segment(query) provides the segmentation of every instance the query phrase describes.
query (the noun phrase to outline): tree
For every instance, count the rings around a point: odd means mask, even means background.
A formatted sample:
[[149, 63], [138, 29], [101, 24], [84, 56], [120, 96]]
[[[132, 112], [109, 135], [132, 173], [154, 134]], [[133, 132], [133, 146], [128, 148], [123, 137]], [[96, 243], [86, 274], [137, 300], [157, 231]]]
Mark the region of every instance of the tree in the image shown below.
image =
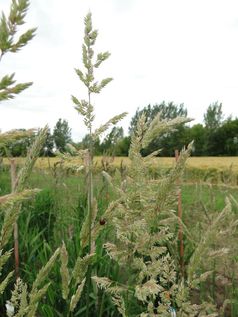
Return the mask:
[[66, 149], [66, 144], [71, 142], [71, 129], [70, 129], [67, 121], [60, 118], [57, 122], [54, 128], [53, 133], [53, 137], [56, 148], [58, 150], [63, 153]]
[[210, 130], [214, 130], [221, 126], [223, 121], [224, 116], [222, 112], [222, 103], [218, 103], [217, 101], [214, 103], [209, 105], [209, 106], [207, 109], [205, 114], [204, 115], [204, 119], [205, 127], [209, 129]]
[[194, 156], [198, 156], [207, 155], [205, 151], [206, 135], [206, 130], [203, 126], [202, 124], [196, 124], [187, 130], [187, 140], [194, 140], [194, 147], [193, 154]]
[[126, 136], [124, 137], [118, 141], [116, 145], [115, 146], [115, 151], [114, 149], [115, 153], [114, 151], [115, 156], [128, 156], [129, 152], [130, 145], [131, 141], [131, 137], [130, 136]]
[[216, 153], [221, 151], [217, 149], [215, 144], [217, 144], [219, 148], [221, 146], [216, 142], [217, 134], [216, 132], [219, 127], [221, 127], [221, 126], [223, 122], [222, 103], [215, 102], [215, 103], [210, 104], [206, 111], [204, 115], [204, 119], [205, 127], [207, 130], [205, 142], [204, 146], [205, 148], [205, 152], [206, 152], [208, 156], [213, 155], [217, 155]]
[[[160, 104], [156, 104], [153, 106], [149, 105], [141, 110], [137, 109], [136, 113], [132, 119], [130, 125], [129, 129], [129, 133], [132, 134], [142, 113], [144, 113], [147, 125], [148, 123], [149, 125], [159, 112], [160, 114], [160, 119], [165, 120], [173, 119], [177, 117], [187, 117], [187, 110], [184, 106], [184, 104], [177, 105], [172, 102], [166, 103], [164, 101]], [[176, 128], [176, 131], [171, 131], [163, 135], [153, 139], [151, 143], [148, 146], [148, 147], [142, 150], [143, 155], [146, 155], [154, 151], [159, 148], [162, 149], [161, 155], [166, 156], [173, 156], [176, 149], [181, 150], [184, 145], [185, 131], [186, 127], [181, 125]]]
[[232, 156], [237, 155], [238, 151], [238, 146], [237, 142], [238, 138], [238, 119], [234, 119], [236, 120], [228, 120], [221, 126], [216, 130], [213, 133], [210, 138], [210, 152], [209, 154], [214, 156], [221, 155], [227, 155]]
[[115, 149], [118, 142], [123, 139], [124, 135], [124, 132], [122, 127], [113, 127], [111, 131], [104, 139], [101, 145], [102, 152], [105, 153], [105, 152], [109, 154], [109, 153], [115, 155]]
[[[82, 140], [79, 144], [79, 148], [82, 149], [88, 149], [90, 145], [91, 139], [89, 134], [86, 134]], [[97, 138], [96, 138], [91, 142], [93, 142], [94, 154], [95, 155], [101, 155], [102, 153], [100, 142], [100, 140], [98, 136]]]
[[163, 119], [173, 119], [179, 116], [182, 116], [187, 117], [187, 110], [184, 106], [184, 104], [181, 104], [177, 105], [172, 102], [165, 103], [167, 102], [163, 101], [162, 103], [151, 106], [150, 104], [142, 109], [140, 111], [138, 108], [135, 114], [132, 118], [130, 124], [129, 131], [130, 135], [134, 130], [137, 125], [138, 120], [142, 114], [143, 113], [144, 113], [146, 118], [146, 122], [150, 123], [155, 117], [159, 112], [160, 114], [160, 118]]

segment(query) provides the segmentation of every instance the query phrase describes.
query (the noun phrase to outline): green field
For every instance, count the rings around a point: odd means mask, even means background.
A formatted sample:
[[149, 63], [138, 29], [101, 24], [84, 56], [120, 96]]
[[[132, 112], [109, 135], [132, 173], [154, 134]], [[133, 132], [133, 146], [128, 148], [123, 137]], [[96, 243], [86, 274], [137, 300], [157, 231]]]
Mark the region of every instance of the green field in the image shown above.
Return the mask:
[[[87, 194], [85, 175], [83, 171], [76, 173], [60, 167], [54, 168], [55, 159], [51, 159], [47, 164], [47, 159], [39, 159], [35, 170], [29, 179], [28, 186], [32, 188], [38, 187], [42, 190], [31, 203], [24, 203], [19, 220], [20, 248], [20, 276], [31, 284], [34, 280], [38, 271], [45, 263], [57, 246], [64, 240], [70, 255], [69, 262], [73, 263], [81, 252], [79, 238], [82, 224], [86, 211]], [[224, 208], [226, 197], [233, 197], [238, 200], [238, 190], [232, 181], [233, 169], [228, 169], [233, 164], [235, 173], [237, 158], [189, 158], [188, 165], [190, 166], [189, 173], [185, 171], [185, 176], [177, 183], [182, 193], [182, 216], [184, 223], [195, 241], [199, 241], [211, 222]], [[238, 316], [238, 298], [237, 253], [228, 267], [225, 258], [211, 262], [215, 269], [210, 279], [200, 286], [200, 290], [192, 294], [194, 302], [199, 302], [210, 297], [216, 305], [221, 306], [229, 298], [233, 302], [227, 305], [224, 316]], [[56, 265], [50, 276], [51, 284], [39, 308], [40, 317], [66, 316], [65, 303], [60, 294], [60, 267]], [[97, 260], [92, 269], [94, 273], [100, 276], [109, 276], [112, 280], [123, 281], [119, 267], [108, 258], [100, 246], [97, 250]], [[115, 194], [105, 181], [101, 175], [97, 173], [94, 184], [94, 192], [98, 202], [98, 221], [110, 202], [115, 198]], [[103, 312], [103, 316], [118, 316], [109, 297], [93, 288], [91, 295], [92, 306], [98, 306]], [[10, 177], [7, 162], [4, 160], [1, 173], [0, 182], [1, 195], [9, 194], [10, 190]], [[194, 249], [193, 244], [184, 231], [184, 266], [190, 259]], [[161, 174], [166, 175], [168, 168], [174, 164], [174, 159], [160, 158], [153, 161], [162, 167]], [[223, 171], [229, 171], [225, 182], [213, 182], [220, 168]], [[83, 298], [79, 307], [75, 316], [84, 316], [86, 307]], [[120, 170], [121, 164], [121, 158], [116, 158], [108, 165], [115, 164], [121, 173], [128, 173], [130, 170]], [[111, 233], [107, 228], [97, 244], [102, 246], [104, 242]], [[5, 301], [9, 296], [9, 289], [1, 300], [0, 306], [3, 307]], [[174, 203], [174, 210], [177, 211], [177, 199], [175, 190]], [[206, 258], [201, 264], [201, 273], [206, 267]], [[215, 175], [209, 172], [209, 168], [217, 168]], [[196, 170], [205, 170], [205, 174], [199, 174]], [[234, 212], [238, 212], [237, 206], [233, 203]], [[128, 159], [123, 158], [123, 162], [128, 166]], [[100, 164], [102, 158], [96, 158], [97, 164]], [[50, 161], [51, 168], [46, 168], [47, 165]], [[13, 259], [9, 265], [13, 268]], [[236, 244], [233, 240], [228, 243]], [[196, 179], [191, 178], [196, 174]], [[10, 242], [9, 248], [13, 247]]]

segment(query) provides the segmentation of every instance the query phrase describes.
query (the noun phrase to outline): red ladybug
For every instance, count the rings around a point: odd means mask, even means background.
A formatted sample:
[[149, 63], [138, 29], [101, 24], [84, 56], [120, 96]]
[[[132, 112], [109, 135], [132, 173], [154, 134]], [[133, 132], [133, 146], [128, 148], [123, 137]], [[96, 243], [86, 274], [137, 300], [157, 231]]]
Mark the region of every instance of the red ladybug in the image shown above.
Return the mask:
[[100, 221], [100, 225], [105, 225], [106, 221], [105, 219], [101, 218]]

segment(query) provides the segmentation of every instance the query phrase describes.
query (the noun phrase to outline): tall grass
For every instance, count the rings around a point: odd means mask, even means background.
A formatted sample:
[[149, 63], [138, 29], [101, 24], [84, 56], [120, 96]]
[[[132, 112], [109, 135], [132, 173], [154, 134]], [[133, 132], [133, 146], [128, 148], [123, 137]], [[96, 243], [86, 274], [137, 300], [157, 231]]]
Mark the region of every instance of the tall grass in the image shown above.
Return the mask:
[[[67, 212], [67, 221], [74, 225], [74, 230], [72, 239], [65, 229], [67, 251], [70, 253], [69, 262], [72, 266], [76, 262], [77, 255], [81, 254], [79, 235], [86, 208], [87, 196], [83, 171], [76, 175], [61, 170], [61, 184], [55, 188], [55, 176], [46, 171], [35, 170], [29, 180], [29, 186], [43, 188], [34, 201], [24, 203], [22, 212], [19, 219], [20, 235], [20, 241], [24, 241], [24, 244], [20, 244], [21, 264], [20, 273], [22, 278], [32, 284], [40, 267], [45, 264], [57, 245], [61, 244], [60, 235], [55, 234], [59, 231], [56, 217]], [[202, 237], [204, 224], [209, 222], [206, 212], [211, 219], [225, 207], [225, 197], [231, 194], [238, 198], [236, 189], [222, 188], [216, 185], [206, 184], [186, 184], [182, 186], [182, 201], [185, 225], [192, 230], [194, 239], [198, 240]], [[52, 283], [47, 292], [44, 300], [39, 307], [39, 313], [43, 316], [54, 316], [58, 313], [65, 317], [66, 311], [60, 288], [61, 279], [59, 269], [61, 265], [57, 264], [53, 270]], [[112, 238], [110, 231], [104, 229], [98, 241], [97, 239], [96, 259], [92, 267], [93, 272], [100, 276], [105, 276], [113, 280], [119, 281], [121, 276], [120, 267], [107, 257], [102, 247], [105, 241]], [[104, 179], [98, 176], [95, 180], [95, 192], [98, 202], [98, 223], [111, 200], [115, 198], [115, 194], [110, 186]], [[218, 284], [215, 285], [215, 302], [222, 296], [223, 300], [232, 296], [233, 303], [227, 306], [227, 315], [232, 308], [232, 317], [236, 316], [237, 310], [236, 296], [237, 284], [235, 265], [231, 285], [222, 286]], [[98, 306], [99, 312], [101, 308], [102, 315], [116, 316], [114, 307], [109, 295], [92, 288], [90, 298], [92, 309]], [[6, 170], [1, 174], [0, 185], [2, 191], [6, 193], [10, 191], [10, 177]], [[200, 296], [193, 296], [194, 300], [205, 299], [212, 295], [208, 282], [202, 282]], [[185, 262], [187, 263], [193, 251], [193, 243], [185, 237]], [[84, 294], [77, 309], [79, 316], [85, 316]], [[2, 299], [2, 306], [9, 295], [8, 291]], [[223, 263], [224, 257], [216, 260]], [[235, 254], [233, 261], [237, 261]], [[68, 205], [68, 213], [66, 209]]]
[[[89, 150], [78, 151], [69, 145], [69, 153], [58, 153], [59, 160], [51, 168], [31, 173], [46, 136], [47, 128], [40, 131], [24, 162], [10, 182], [7, 169], [1, 171], [0, 186], [1, 190], [0, 205], [1, 210], [0, 263], [4, 278], [0, 283], [1, 305], [8, 317], [61, 316], [108, 316], [139, 317], [159, 316], [168, 317], [176, 315], [182, 317], [208, 316], [212, 317], [227, 314], [228, 308], [231, 316], [237, 315], [237, 257], [237, 209], [238, 203], [232, 189], [226, 186], [226, 193], [220, 191], [221, 187], [190, 184], [182, 186], [182, 201], [184, 212], [184, 222], [176, 213], [177, 194], [180, 186], [176, 181], [182, 178], [186, 162], [191, 152], [192, 144], [182, 151], [177, 163], [165, 172], [153, 165], [159, 150], [143, 158], [140, 152], [157, 137], [174, 129], [177, 125], [185, 123], [190, 119], [181, 117], [169, 121], [160, 119], [160, 115], [156, 116], [149, 126], [144, 115], [139, 118], [137, 128], [133, 135], [129, 153], [131, 164], [126, 170], [122, 165], [110, 174], [109, 164], [102, 164], [103, 172], [98, 174], [94, 167], [94, 141], [125, 116], [126, 112], [113, 117], [98, 128], [94, 128], [94, 107], [92, 103], [92, 94], [98, 94], [113, 78], [107, 78], [97, 82], [94, 77], [94, 71], [111, 55], [107, 52], [99, 53], [94, 60], [94, 45], [99, 33], [92, 28], [91, 12], [85, 18], [84, 42], [82, 52], [84, 72], [79, 69], [74, 70], [87, 89], [86, 101], [72, 97], [76, 110], [82, 115], [89, 134]], [[12, 228], [17, 222], [19, 229], [19, 245], [20, 265], [16, 270], [21, 279], [13, 279], [11, 251], [1, 252], [12, 248]], [[21, 7], [23, 12], [19, 19], [25, 16], [29, 1], [13, 1], [11, 10], [14, 15]], [[184, 234], [184, 261], [181, 275], [178, 233], [181, 229]], [[0, 93], [6, 99], [28, 87], [29, 82], [15, 90]], [[223, 183], [231, 183], [233, 174], [231, 170], [220, 175]], [[26, 42], [32, 38], [35, 30], [30, 30]], [[3, 15], [1, 22], [1, 28], [6, 21]], [[11, 134], [1, 136], [5, 140]], [[12, 85], [12, 77], [7, 80]], [[202, 180], [211, 179], [211, 175]], [[32, 186], [40, 189], [31, 190]], [[180, 245], [183, 238], [180, 234]]]

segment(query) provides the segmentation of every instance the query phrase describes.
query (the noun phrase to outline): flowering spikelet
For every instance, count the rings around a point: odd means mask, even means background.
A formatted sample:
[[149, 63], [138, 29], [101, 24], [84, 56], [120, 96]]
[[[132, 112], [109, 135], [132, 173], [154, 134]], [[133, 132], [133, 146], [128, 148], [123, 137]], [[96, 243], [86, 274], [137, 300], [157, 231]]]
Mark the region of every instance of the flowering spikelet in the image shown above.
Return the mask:
[[0, 133], [0, 144], [5, 145], [9, 143], [16, 142], [14, 141], [25, 139], [23, 138], [28, 138], [34, 136], [35, 132], [35, 129], [31, 129], [24, 131], [16, 130], [12, 130], [4, 133]]
[[60, 254], [61, 266], [60, 270], [62, 281], [62, 292], [63, 298], [66, 300], [68, 298], [69, 290], [69, 286], [70, 280], [68, 266], [68, 253], [65, 246], [65, 245], [64, 241], [63, 244], [61, 248]]
[[118, 312], [123, 316], [121, 317], [129, 317], [126, 312], [126, 307], [125, 302], [122, 296], [118, 295], [114, 295], [113, 297], [112, 295], [112, 300], [114, 304], [117, 308]]
[[152, 141], [159, 136], [164, 133], [167, 133], [175, 129], [175, 127], [179, 126], [180, 125], [191, 121], [191, 119], [184, 117], [178, 117], [174, 119], [170, 120], [161, 120], [160, 117], [160, 112], [152, 121], [149, 127], [145, 133], [143, 137], [142, 146], [144, 148], [146, 148], [151, 142]]
[[0, 250], [0, 273], [2, 269], [5, 264], [11, 255], [12, 253], [12, 251], [8, 251], [4, 253], [2, 252], [4, 251]]
[[126, 285], [120, 284], [113, 281], [106, 277], [104, 277], [92, 276], [92, 280], [96, 283], [99, 288], [103, 289], [108, 293], [114, 296], [116, 296], [120, 295], [126, 291], [127, 291], [127, 289]]
[[5, 278], [0, 284], [0, 295], [2, 295], [4, 291], [11, 279], [14, 273], [13, 271], [9, 273], [8, 274]]
[[102, 125], [97, 129], [95, 131], [93, 134], [93, 138], [96, 139], [96, 138], [101, 136], [106, 130], [108, 130], [111, 125], [115, 125], [124, 118], [127, 114], [127, 112], [124, 112], [119, 115], [115, 116], [109, 120], [104, 124]]
[[[169, 308], [173, 297], [175, 296], [177, 289], [177, 274], [175, 268], [175, 264], [170, 255], [167, 247], [174, 238], [174, 234], [170, 230], [171, 223], [175, 222], [170, 213], [173, 202], [170, 197], [176, 186], [175, 180], [182, 174], [186, 161], [191, 151], [191, 145], [189, 145], [187, 150], [182, 151], [180, 159], [174, 169], [168, 177], [158, 181], [153, 181], [149, 178], [148, 167], [148, 163], [158, 151], [144, 159], [141, 155], [141, 150], [149, 144], [159, 134], [170, 131], [177, 125], [189, 121], [185, 118], [176, 119], [169, 121], [160, 121], [158, 115], [149, 127], [143, 114], [138, 120], [137, 129], [132, 136], [129, 154], [131, 160], [130, 177], [127, 178], [123, 190], [123, 195], [116, 191], [120, 198], [110, 211], [109, 215], [106, 211], [103, 216], [107, 221], [109, 216], [110, 229], [114, 231], [114, 241], [109, 241], [103, 245], [108, 255], [119, 264], [125, 275], [129, 275], [130, 285], [120, 285], [116, 292], [120, 295], [120, 302], [133, 302], [134, 299], [144, 312], [141, 316], [170, 316]], [[99, 277], [92, 277], [98, 286], [105, 289], [105, 291], [113, 296], [117, 293], [114, 293], [116, 282], [112, 281], [107, 278]], [[129, 316], [133, 312], [123, 310], [117, 304], [119, 312]], [[155, 307], [154, 302], [159, 298], [160, 300]], [[159, 215], [158, 212], [158, 206], [161, 207]], [[108, 182], [113, 183], [111, 177]]]
[[27, 200], [32, 199], [39, 191], [38, 189], [34, 189], [32, 190], [25, 190], [19, 193], [15, 193], [8, 195], [3, 199], [1, 204], [1, 199], [0, 202], [0, 210], [4, 208], [5, 209], [4, 218], [1, 230], [0, 241], [0, 249], [4, 249], [3, 248], [7, 243], [12, 234], [13, 226], [17, 219], [19, 214], [19, 204], [24, 201]]
[[39, 302], [46, 293], [50, 284], [51, 283], [49, 283], [45, 285], [40, 289], [37, 292], [36, 291], [32, 297], [30, 292], [29, 298], [30, 297], [29, 305], [26, 310], [27, 310], [27, 316], [30, 317], [35, 317], [36, 312], [39, 304]]
[[[229, 200], [227, 198], [226, 203], [226, 205], [222, 212], [220, 212], [212, 222], [210, 226], [202, 238], [200, 242], [196, 248], [192, 256], [188, 265], [188, 279], [190, 283], [194, 278], [194, 275], [199, 267], [202, 260], [203, 260], [204, 256], [208, 255], [210, 251], [209, 247], [211, 243], [215, 244], [215, 237], [217, 237], [217, 233], [219, 228], [225, 221], [227, 217], [231, 214], [232, 214], [231, 204]], [[220, 256], [223, 255], [221, 254], [226, 255], [229, 250], [226, 248], [222, 248], [224, 249], [219, 248], [220, 249], [215, 251], [218, 253], [216, 254]], [[213, 255], [214, 253], [214, 249], [213, 251]]]
[[84, 286], [86, 279], [84, 278], [81, 283], [78, 287], [75, 294], [72, 296], [70, 304], [70, 311], [73, 312], [76, 307], [77, 304], [80, 299]]
[[43, 145], [45, 142], [47, 136], [48, 130], [48, 126], [46, 126], [42, 129], [41, 129], [33, 144], [30, 149], [24, 162], [24, 166], [21, 169], [17, 177], [16, 183], [15, 186], [15, 191], [18, 192], [22, 191], [26, 182], [29, 177], [33, 167], [38, 157]]
[[38, 189], [34, 189], [28, 190], [30, 189], [26, 189], [19, 193], [15, 193], [9, 194], [2, 196], [0, 196], [0, 209], [5, 209], [10, 207], [16, 204], [16, 203], [20, 203], [24, 201], [25, 200], [31, 199], [33, 198], [35, 194], [39, 193], [41, 191]]
[[82, 258], [78, 257], [73, 270], [72, 272], [72, 276], [75, 282], [75, 286], [82, 282], [83, 278], [84, 278], [88, 268], [89, 264], [91, 264], [93, 260], [95, 253], [87, 255], [86, 256]]
[[23, 281], [19, 278], [18, 278], [15, 284], [14, 289], [12, 292], [12, 295], [10, 301], [8, 301], [6, 305], [7, 309], [7, 316], [13, 316], [12, 313], [13, 310], [14, 312], [14, 316], [18, 317], [22, 317], [25, 316], [25, 313], [27, 309], [28, 304], [27, 295], [27, 285], [23, 283]]
[[150, 298], [152, 297], [154, 300], [156, 296], [161, 290], [161, 288], [154, 279], [151, 279], [149, 280], [140, 286], [141, 285], [137, 285], [135, 289], [135, 296], [140, 300], [143, 302], [145, 302]]
[[39, 271], [33, 284], [32, 289], [30, 296], [33, 297], [34, 297], [34, 295], [37, 291], [37, 290], [43, 282], [44, 282], [47, 277], [49, 273], [53, 267], [57, 258], [60, 253], [60, 248], [58, 248], [51, 257], [44, 267], [42, 267], [40, 271]]
[[[1, 249], [0, 254], [0, 272], [1, 272], [3, 267], [11, 255], [12, 253], [12, 251], [8, 251], [4, 253], [3, 254]], [[8, 283], [13, 275], [13, 272], [9, 272], [11, 273], [8, 273], [7, 277], [0, 283], [0, 295], [3, 294], [3, 293], [5, 289], [8, 284]]]

